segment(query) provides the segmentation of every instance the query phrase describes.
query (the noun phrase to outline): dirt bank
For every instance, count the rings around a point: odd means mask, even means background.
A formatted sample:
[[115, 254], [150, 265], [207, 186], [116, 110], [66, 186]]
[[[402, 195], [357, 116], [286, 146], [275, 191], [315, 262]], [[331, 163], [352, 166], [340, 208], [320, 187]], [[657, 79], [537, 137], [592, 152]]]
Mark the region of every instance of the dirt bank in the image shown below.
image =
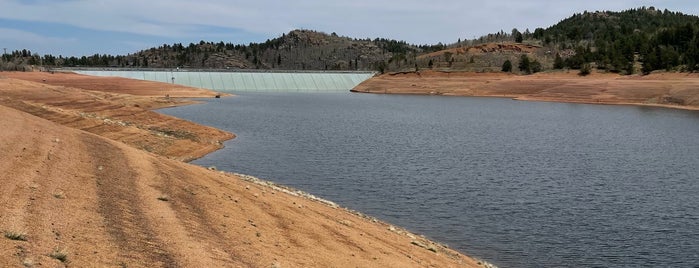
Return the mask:
[[[349, 267], [479, 267], [477, 261], [397, 228], [303, 197], [288, 193], [283, 189], [252, 182], [241, 176], [214, 171], [168, 158], [180, 158], [184, 153], [174, 148], [179, 139], [177, 132], [153, 131], [151, 126], [172, 127], [198, 137], [182, 144], [190, 148], [207, 147], [206, 140], [230, 137], [228, 133], [152, 113], [141, 107], [177, 104], [174, 100], [150, 99], [151, 103], [135, 95], [99, 90], [87, 90], [0, 77], [0, 215], [0, 267]], [[140, 143], [163, 145], [156, 153], [146, 153]]]
[[221, 148], [223, 141], [233, 138], [233, 134], [213, 128], [199, 125], [188, 121], [154, 112], [150, 109], [182, 105], [194, 102], [174, 97], [199, 98], [203, 97], [212, 98], [219, 93], [208, 90], [190, 88], [176, 85], [145, 81], [106, 77], [96, 77], [67, 73], [9, 72], [0, 74], [0, 105], [8, 106], [63, 125], [86, 131], [115, 140], [120, 141], [137, 148], [176, 159], [186, 161], [194, 159]]
[[541, 73], [524, 76], [501, 73], [471, 73], [422, 71], [415, 73], [397, 73], [380, 75], [364, 82], [353, 89], [355, 92], [407, 94], [423, 94], [469, 96], [505, 97], [527, 100], [605, 104], [626, 104], [658, 106], [685, 109], [699, 109], [699, 74], [665, 73], [653, 74], [646, 76], [622, 76], [614, 74], [603, 74], [597, 73], [583, 77], [574, 72]]

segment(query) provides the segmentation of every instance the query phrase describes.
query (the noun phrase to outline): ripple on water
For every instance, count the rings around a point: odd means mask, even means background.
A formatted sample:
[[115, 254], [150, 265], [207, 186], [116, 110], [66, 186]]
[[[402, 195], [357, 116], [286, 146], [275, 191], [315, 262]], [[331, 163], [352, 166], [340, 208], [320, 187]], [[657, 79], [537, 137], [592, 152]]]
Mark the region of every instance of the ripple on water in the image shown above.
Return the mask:
[[699, 264], [699, 179], [699, 113], [666, 109], [511, 101], [506, 99], [391, 96], [352, 94], [243, 94], [237, 97], [216, 100], [206, 104], [163, 110], [170, 114], [235, 132], [239, 138], [226, 143], [226, 148], [194, 162], [204, 166], [215, 165], [220, 168], [265, 178], [306, 191], [420, 233], [503, 267], [691, 267]]

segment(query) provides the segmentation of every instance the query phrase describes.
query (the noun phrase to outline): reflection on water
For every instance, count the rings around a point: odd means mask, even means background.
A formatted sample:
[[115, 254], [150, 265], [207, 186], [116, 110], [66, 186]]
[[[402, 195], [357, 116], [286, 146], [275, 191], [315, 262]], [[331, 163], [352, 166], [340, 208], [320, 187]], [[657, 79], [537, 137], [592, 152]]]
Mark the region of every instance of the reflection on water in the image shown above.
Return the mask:
[[699, 264], [699, 168], [699, 112], [652, 108], [528, 102], [482, 98], [340, 94], [249, 94], [212, 101], [206, 104], [162, 110], [169, 114], [232, 131], [239, 136], [224, 148], [194, 163], [252, 175], [298, 188], [426, 235], [463, 252], [480, 257], [502, 267], [628, 267], [651, 266], [687, 267]]

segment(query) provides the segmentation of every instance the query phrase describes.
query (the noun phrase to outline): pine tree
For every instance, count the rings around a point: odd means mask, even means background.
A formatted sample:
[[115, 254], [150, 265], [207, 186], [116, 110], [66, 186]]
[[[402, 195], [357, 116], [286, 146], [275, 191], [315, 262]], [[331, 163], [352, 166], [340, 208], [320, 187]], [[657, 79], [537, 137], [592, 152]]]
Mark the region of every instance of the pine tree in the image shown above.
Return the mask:
[[520, 59], [520, 61], [518, 67], [520, 71], [526, 74], [531, 74], [531, 63], [529, 57], [526, 55], [522, 55]]
[[522, 34], [518, 29], [514, 28], [512, 31], [512, 36], [513, 36], [516, 43], [522, 43], [523, 39], [523, 35]]
[[530, 72], [532, 73], [536, 73], [542, 71], [542, 65], [539, 61], [535, 59], [536, 60], [531, 61], [530, 64]]
[[502, 72], [511, 72], [512, 70], [512, 64], [510, 60], [507, 60], [503, 63], [502, 68]]
[[559, 53], [556, 53], [555, 57], [554, 64], [553, 68], [556, 69], [563, 69], [564, 67], [564, 62]]

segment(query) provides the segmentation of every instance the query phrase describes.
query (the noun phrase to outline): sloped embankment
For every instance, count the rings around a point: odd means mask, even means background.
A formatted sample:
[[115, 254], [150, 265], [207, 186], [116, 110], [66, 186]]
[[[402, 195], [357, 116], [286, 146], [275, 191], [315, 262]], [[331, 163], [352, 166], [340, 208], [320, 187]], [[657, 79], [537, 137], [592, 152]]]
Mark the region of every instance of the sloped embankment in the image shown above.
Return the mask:
[[[140, 150], [95, 134], [61, 125], [6, 106], [13, 103], [46, 109], [69, 109], [41, 104], [3, 94], [0, 109], [0, 230], [0, 266], [83, 267], [477, 267], [477, 261], [399, 229], [308, 198], [289, 193], [284, 189], [192, 165]], [[43, 103], [60, 103], [60, 95], [48, 97]], [[55, 87], [46, 87], [46, 91], [63, 91]]]
[[353, 89], [354, 92], [390, 94], [409, 94], [505, 97], [526, 100], [604, 104], [615, 104], [657, 106], [684, 109], [699, 109], [699, 75], [682, 73], [657, 73], [645, 76], [625, 76], [597, 73], [583, 77], [574, 72], [539, 73], [532, 75], [517, 75], [501, 73], [441, 72], [431, 71], [386, 74], [367, 80]]

